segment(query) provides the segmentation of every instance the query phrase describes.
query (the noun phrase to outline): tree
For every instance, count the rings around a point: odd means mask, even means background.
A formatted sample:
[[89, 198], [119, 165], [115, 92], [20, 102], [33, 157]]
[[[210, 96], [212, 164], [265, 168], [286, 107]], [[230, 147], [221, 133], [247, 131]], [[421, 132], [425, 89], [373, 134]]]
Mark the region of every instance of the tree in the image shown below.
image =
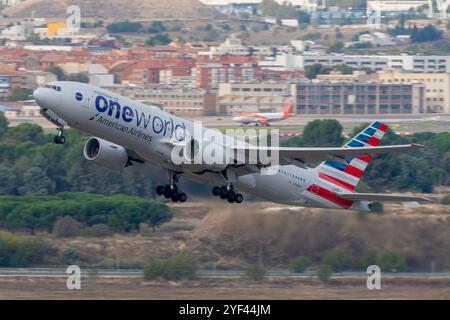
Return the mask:
[[50, 180], [45, 174], [41, 168], [36, 167], [32, 167], [23, 175], [24, 185], [19, 188], [20, 193], [24, 194], [29, 193], [33, 193], [48, 194], [50, 187]]
[[321, 264], [317, 269], [316, 273], [318, 278], [322, 281], [325, 282], [329, 281], [330, 278], [332, 274], [332, 269], [329, 265], [325, 264]]
[[26, 100], [30, 98], [32, 93], [32, 90], [24, 88], [13, 88], [11, 94], [9, 98], [9, 100], [14, 101]]
[[69, 75], [68, 80], [69, 81], [79, 82], [84, 83], [89, 83], [89, 77], [87, 73], [77, 73]]
[[79, 222], [72, 218], [68, 216], [60, 218], [54, 224], [52, 233], [58, 238], [62, 238], [75, 237], [80, 235], [81, 228], [81, 224]]
[[254, 280], [262, 280], [264, 277], [266, 272], [264, 268], [258, 265], [251, 265], [247, 267], [244, 272], [245, 277]]
[[55, 75], [56, 75], [58, 81], [64, 81], [67, 79], [67, 75], [66, 74], [62, 68], [58, 66], [53, 66], [46, 70], [46, 71], [54, 74]]
[[384, 272], [401, 272], [407, 270], [406, 255], [403, 253], [391, 250], [384, 250], [377, 253], [376, 259], [376, 263], [380, 268]]
[[0, 163], [0, 194], [13, 194], [17, 192], [17, 187], [19, 184], [18, 178], [11, 166], [5, 165], [7, 164]]
[[307, 12], [302, 10], [298, 10], [297, 13], [297, 19], [299, 24], [310, 24], [311, 20], [311, 15]]
[[148, 27], [147, 32], [152, 33], [157, 33], [166, 31], [166, 27], [164, 26], [162, 22], [158, 21], [154, 21], [156, 22], [152, 22], [152, 24]]
[[337, 248], [326, 253], [322, 260], [322, 263], [331, 267], [332, 271], [337, 272], [339, 272], [351, 267], [352, 264], [351, 257], [347, 252], [341, 249]]
[[292, 272], [297, 273], [301, 273], [310, 265], [310, 261], [308, 257], [302, 256], [301, 256], [294, 258], [290, 263], [289, 268], [291, 271]]
[[6, 131], [8, 127], [9, 123], [3, 112], [0, 112], [0, 139]]
[[107, 31], [111, 33], [127, 33], [138, 32], [142, 30], [142, 25], [141, 23], [125, 21], [126, 22], [120, 22], [109, 24], [107, 27]]
[[328, 52], [331, 53], [340, 53], [342, 50], [344, 46], [343, 42], [339, 41], [334, 41], [328, 48]]
[[61, 254], [63, 262], [66, 264], [73, 264], [78, 263], [80, 259], [80, 255], [79, 251], [74, 248], [70, 247], [65, 247]]
[[36, 124], [26, 123], [22, 123], [18, 125], [10, 128], [9, 127], [5, 135], [3, 136], [5, 140], [10, 143], [23, 143], [27, 142], [42, 143], [44, 139], [44, 134], [43, 128]]
[[317, 64], [319, 63], [311, 65], [306, 66], [305, 71], [305, 77], [307, 77], [309, 79], [315, 79], [318, 74], [329, 74], [331, 70], [331, 68], [327, 66], [323, 66], [322, 64]]
[[146, 44], [150, 46], [165, 45], [169, 44], [172, 40], [167, 34], [158, 34], [150, 38], [146, 41]]
[[171, 257], [165, 260], [159, 260], [154, 258], [150, 258], [144, 265], [143, 267], [144, 279], [154, 279], [159, 277], [169, 279], [176, 279], [192, 277], [196, 271], [196, 266], [193, 260], [185, 253], [182, 253]]
[[343, 143], [342, 130], [342, 126], [337, 120], [331, 119], [327, 119], [325, 120], [316, 120], [309, 122], [306, 126], [304, 130], [304, 134], [303, 138], [305, 146], [317, 147], [321, 146], [324, 147], [341, 146]]
[[411, 32], [411, 42], [413, 43], [417, 43], [429, 41], [434, 41], [439, 39], [442, 38], [442, 31], [438, 30], [433, 26], [430, 24], [424, 27], [425, 28], [420, 29], [415, 26], [414, 27]]

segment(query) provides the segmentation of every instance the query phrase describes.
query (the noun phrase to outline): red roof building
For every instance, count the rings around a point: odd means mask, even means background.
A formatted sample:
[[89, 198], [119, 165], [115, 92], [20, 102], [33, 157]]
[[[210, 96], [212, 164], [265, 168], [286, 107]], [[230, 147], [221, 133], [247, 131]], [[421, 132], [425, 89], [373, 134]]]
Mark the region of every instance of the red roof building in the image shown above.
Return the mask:
[[215, 56], [211, 57], [207, 56], [199, 56], [196, 60], [196, 79], [197, 87], [204, 88], [217, 88], [219, 83], [248, 83], [256, 81], [259, 77], [260, 69], [258, 62], [257, 57], [253, 56]]

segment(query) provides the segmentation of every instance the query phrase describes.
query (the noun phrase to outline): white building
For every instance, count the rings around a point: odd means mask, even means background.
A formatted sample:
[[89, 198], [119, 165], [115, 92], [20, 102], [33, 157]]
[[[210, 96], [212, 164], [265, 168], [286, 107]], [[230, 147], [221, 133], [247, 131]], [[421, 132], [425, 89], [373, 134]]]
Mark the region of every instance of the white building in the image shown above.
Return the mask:
[[264, 60], [260, 61], [259, 65], [264, 68], [283, 71], [303, 70], [308, 66], [316, 64], [329, 65], [339, 65], [343, 64], [355, 68], [367, 68], [376, 71], [393, 69], [417, 72], [450, 72], [450, 56], [422, 56], [400, 55], [396, 56], [348, 55], [337, 54], [309, 55], [281, 54], [274, 57], [268, 57]]
[[417, 9], [424, 5], [428, 5], [429, 2], [425, 0], [385, 0], [367, 0], [367, 6], [375, 11], [380, 11], [384, 13], [398, 13], [407, 12], [411, 9]]
[[89, 63], [87, 73], [88, 71], [89, 82], [90, 84], [102, 87], [109, 87], [114, 85], [114, 75], [108, 73], [108, 69], [106, 69], [103, 65], [97, 64], [90, 64]]

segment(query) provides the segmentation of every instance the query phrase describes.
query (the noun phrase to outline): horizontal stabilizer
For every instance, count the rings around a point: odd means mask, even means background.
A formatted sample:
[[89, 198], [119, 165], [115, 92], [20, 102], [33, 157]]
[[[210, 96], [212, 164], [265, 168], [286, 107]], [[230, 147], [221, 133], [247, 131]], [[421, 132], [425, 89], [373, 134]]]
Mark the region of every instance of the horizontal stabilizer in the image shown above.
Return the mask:
[[391, 202], [413, 202], [426, 203], [430, 203], [433, 201], [425, 197], [415, 196], [408, 196], [389, 194], [362, 193], [338, 193], [338, 196], [341, 198], [354, 201], [368, 201]]

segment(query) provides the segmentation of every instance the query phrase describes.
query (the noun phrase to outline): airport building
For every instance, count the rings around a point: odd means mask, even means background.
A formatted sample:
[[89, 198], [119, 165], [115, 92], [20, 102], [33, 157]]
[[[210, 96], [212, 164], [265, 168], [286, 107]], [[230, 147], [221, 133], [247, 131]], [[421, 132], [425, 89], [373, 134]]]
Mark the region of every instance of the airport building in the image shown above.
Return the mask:
[[131, 92], [120, 92], [125, 95], [144, 103], [158, 106], [165, 111], [172, 114], [183, 117], [198, 117], [206, 115], [215, 115], [216, 111], [216, 94], [202, 90], [193, 90], [181, 88], [175, 89], [167, 87], [157, 87], [159, 88], [147, 89], [137, 89], [133, 88]]
[[417, 73], [411, 72], [389, 71], [384, 71], [378, 73], [375, 75], [380, 82], [389, 84], [394, 83], [404, 84], [421, 83], [425, 86], [425, 108], [426, 112], [450, 113], [450, 73]]
[[425, 112], [425, 88], [423, 84], [385, 84], [373, 82], [358, 83], [340, 82], [342, 83], [322, 82], [302, 82], [297, 84], [296, 89], [296, 107], [298, 114], [408, 114], [416, 114]]
[[257, 83], [245, 84], [223, 83], [219, 85], [217, 97], [217, 114], [224, 115], [231, 115], [244, 112], [280, 112], [290, 99], [295, 99], [295, 95], [294, 91], [296, 86], [288, 83]]

